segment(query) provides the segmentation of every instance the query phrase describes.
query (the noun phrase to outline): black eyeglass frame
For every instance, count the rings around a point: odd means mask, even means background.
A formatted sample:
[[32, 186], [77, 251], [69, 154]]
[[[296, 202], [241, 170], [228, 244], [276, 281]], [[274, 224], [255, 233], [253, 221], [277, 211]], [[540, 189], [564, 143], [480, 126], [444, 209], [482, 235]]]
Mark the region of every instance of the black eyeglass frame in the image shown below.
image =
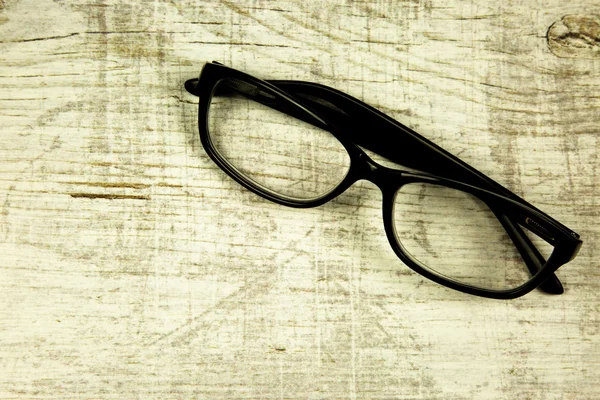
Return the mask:
[[[337, 90], [320, 84], [298, 81], [262, 80], [219, 63], [206, 63], [198, 79], [190, 79], [185, 84], [186, 90], [199, 97], [198, 123], [201, 142], [209, 157], [226, 173], [241, 185], [264, 198], [285, 206], [300, 208], [317, 207], [335, 198], [360, 179], [369, 180], [381, 189], [383, 201], [382, 210], [385, 231], [392, 249], [401, 260], [414, 271], [439, 284], [468, 294], [497, 299], [510, 299], [522, 296], [538, 287], [548, 293], [559, 294], [564, 290], [553, 272], [575, 257], [582, 243], [577, 234], [491, 179], [412, 130], [379, 111], [355, 98]], [[211, 141], [208, 122], [210, 104], [218, 84], [225, 79], [234, 83], [233, 87], [240, 94], [328, 131], [344, 146], [350, 158], [349, 172], [337, 186], [323, 196], [308, 200], [290, 198], [271, 191], [248, 178], [223, 158]], [[404, 184], [420, 182], [444, 186], [472, 194], [487, 204], [501, 223], [518, 250], [531, 273], [532, 279], [516, 288], [503, 290], [485, 289], [469, 285], [434, 272], [412, 257], [402, 246], [395, 233], [393, 219], [395, 196]], [[555, 247], [549, 258], [545, 260], [519, 225], [524, 226]], [[389, 159], [419, 172], [385, 167], [372, 160], [359, 146], [363, 147]]]

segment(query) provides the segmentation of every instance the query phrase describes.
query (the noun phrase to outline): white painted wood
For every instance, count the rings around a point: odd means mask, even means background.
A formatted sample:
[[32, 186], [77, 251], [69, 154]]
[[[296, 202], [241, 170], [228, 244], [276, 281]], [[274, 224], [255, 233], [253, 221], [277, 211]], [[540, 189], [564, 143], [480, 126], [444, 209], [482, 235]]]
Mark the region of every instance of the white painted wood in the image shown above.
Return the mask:
[[[79, 3], [1, 0], [0, 15], [0, 398], [417, 399], [597, 399], [600, 395], [600, 322], [598, 129], [600, 124], [600, 59], [598, 53], [597, 7], [594, 1], [468, 2], [450, 1], [210, 1], [156, 2], [98, 0]], [[567, 289], [561, 297], [536, 292], [510, 302], [486, 300], [445, 289], [414, 274], [396, 258], [383, 235], [379, 190], [362, 182], [331, 203], [315, 209], [295, 210], [268, 203], [238, 186], [207, 158], [198, 140], [195, 98], [184, 91], [183, 81], [197, 75], [203, 63], [214, 59], [263, 78], [312, 80], [341, 89], [386, 112], [483, 171], [581, 234], [584, 244], [578, 258], [557, 272]]]

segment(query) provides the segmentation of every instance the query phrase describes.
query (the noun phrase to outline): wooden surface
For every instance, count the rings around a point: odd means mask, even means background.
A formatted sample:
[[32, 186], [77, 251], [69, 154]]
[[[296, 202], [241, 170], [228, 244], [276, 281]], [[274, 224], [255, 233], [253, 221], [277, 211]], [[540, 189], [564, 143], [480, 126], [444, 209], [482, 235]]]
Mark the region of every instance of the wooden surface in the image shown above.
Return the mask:
[[[600, 399], [600, 199], [599, 153], [600, 99], [600, 9], [596, 1], [356, 1], [85, 1], [0, 0], [0, 398], [405, 399]], [[196, 76], [205, 61], [217, 60], [263, 78], [312, 80], [341, 89], [390, 114], [526, 198], [580, 234], [585, 242], [578, 257], [557, 272], [567, 289], [561, 297], [535, 292], [514, 301], [486, 300], [445, 289], [414, 274], [394, 256], [383, 233], [379, 190], [362, 182], [328, 205], [308, 210], [293, 210], [269, 203], [241, 188], [208, 159], [198, 140], [196, 99], [184, 92], [183, 81]]]

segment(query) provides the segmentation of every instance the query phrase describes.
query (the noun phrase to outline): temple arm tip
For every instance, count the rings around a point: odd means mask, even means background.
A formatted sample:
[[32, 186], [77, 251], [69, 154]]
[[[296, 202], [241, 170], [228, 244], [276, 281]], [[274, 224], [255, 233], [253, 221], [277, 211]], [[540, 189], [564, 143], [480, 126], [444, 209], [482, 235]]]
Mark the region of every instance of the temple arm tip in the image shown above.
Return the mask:
[[193, 95], [198, 96], [197, 91], [198, 83], [198, 79], [196, 78], [192, 79], [190, 79], [185, 82], [185, 88], [189, 93]]
[[556, 295], [564, 294], [564, 290], [563, 286], [555, 274], [552, 274], [546, 281], [539, 286], [540, 289], [546, 293]]

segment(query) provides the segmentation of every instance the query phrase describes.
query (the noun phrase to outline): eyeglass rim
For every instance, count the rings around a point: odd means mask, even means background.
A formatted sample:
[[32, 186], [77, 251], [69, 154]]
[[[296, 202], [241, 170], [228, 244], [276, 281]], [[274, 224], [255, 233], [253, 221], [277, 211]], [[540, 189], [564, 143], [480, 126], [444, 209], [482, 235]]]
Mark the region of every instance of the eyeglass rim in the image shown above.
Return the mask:
[[[260, 80], [245, 73], [216, 63], [207, 63], [201, 73], [199, 79], [186, 81], [186, 89], [199, 96], [199, 111], [198, 116], [199, 130], [202, 144], [210, 158], [232, 178], [243, 186], [255, 193], [278, 204], [299, 208], [316, 207], [336, 197], [358, 180], [363, 179], [370, 168], [385, 172], [393, 171], [406, 174], [407, 171], [392, 170], [375, 163], [353, 142], [343, 135], [340, 131], [325, 115], [308, 107], [290, 94], [267, 81]], [[210, 139], [208, 124], [208, 112], [214, 90], [219, 81], [227, 78], [241, 79], [266, 90], [270, 90], [325, 126], [344, 146], [350, 157], [350, 171], [341, 183], [327, 194], [315, 199], [306, 200], [290, 199], [272, 192], [266, 191], [227, 163], [214, 147]], [[485, 297], [504, 299], [518, 297], [529, 292], [549, 278], [559, 267], [574, 257], [582, 242], [570, 234], [565, 235], [564, 228], [568, 229], [547, 215], [531, 206], [523, 200], [526, 205], [513, 199], [473, 186], [478, 190], [482, 190], [511, 202], [536, 216], [557, 230], [558, 238], [554, 251], [549, 259], [528, 282], [517, 288], [506, 290], [490, 290], [471, 286], [432, 274], [428, 269], [422, 268], [408, 257], [398, 245], [396, 235], [390, 235], [393, 231], [392, 221], [393, 197], [399, 188], [389, 191], [384, 183], [381, 187], [384, 196], [383, 213], [384, 224], [390, 245], [402, 261], [413, 270], [438, 283], [459, 291]], [[424, 173], [420, 175], [426, 179], [438, 179], [442, 182], [451, 181], [431, 174]], [[190, 86], [195, 85], [192, 92]], [[313, 86], [317, 84], [305, 83]]]
[[[517, 287], [504, 289], [494, 289], [479, 287], [445, 276], [420, 262], [404, 249], [396, 232], [394, 218], [394, 211], [395, 199], [403, 186], [413, 183], [425, 183], [437, 185], [456, 190], [473, 195], [480, 200], [486, 196], [502, 203], [506, 213], [511, 212], [521, 214], [525, 218], [531, 218], [539, 221], [545, 219], [544, 215], [536, 210], [532, 209], [513, 200], [489, 191], [456, 181], [424, 174], [400, 172], [403, 176], [402, 181], [394, 190], [386, 190], [383, 194], [383, 218], [386, 235], [391, 246], [398, 257], [413, 270], [429, 279], [445, 286], [462, 292], [479, 296], [497, 299], [510, 299], [522, 296], [535, 289], [547, 279], [561, 266], [572, 259], [572, 254], [579, 249], [580, 243], [566, 243], [558, 241], [551, 243], [553, 250], [546, 262], [537, 272], [530, 270], [532, 275], [530, 279]], [[549, 234], [558, 234], [556, 230]], [[490, 208], [488, 203], [484, 201]]]
[[[328, 125], [314, 114], [307, 112], [303, 115], [296, 115], [295, 117], [301, 117], [309, 124], [317, 125], [322, 124], [319, 128], [325, 131], [336, 138], [339, 144], [345, 149], [349, 161], [348, 170], [343, 178], [334, 186], [324, 193], [311, 197], [304, 198], [296, 197], [275, 191], [253, 179], [242, 171], [227, 159], [227, 157], [221, 153], [213, 141], [210, 133], [209, 120], [210, 106], [215, 91], [223, 81], [230, 79], [228, 76], [217, 80], [207, 98], [209, 103], [206, 116], [199, 116], [199, 124], [204, 128], [200, 135], [203, 145], [214, 159], [214, 160], [225, 172], [237, 181], [249, 189], [267, 199], [277, 203], [291, 207], [300, 208], [304, 208], [315, 207], [329, 201], [340, 194], [355, 182], [350, 175], [352, 170], [352, 156], [356, 154], [357, 149], [355, 145], [330, 131]], [[297, 107], [297, 112], [304, 113], [304, 110], [297, 106], [296, 103], [282, 96], [283, 100], [288, 101], [290, 106]]]

